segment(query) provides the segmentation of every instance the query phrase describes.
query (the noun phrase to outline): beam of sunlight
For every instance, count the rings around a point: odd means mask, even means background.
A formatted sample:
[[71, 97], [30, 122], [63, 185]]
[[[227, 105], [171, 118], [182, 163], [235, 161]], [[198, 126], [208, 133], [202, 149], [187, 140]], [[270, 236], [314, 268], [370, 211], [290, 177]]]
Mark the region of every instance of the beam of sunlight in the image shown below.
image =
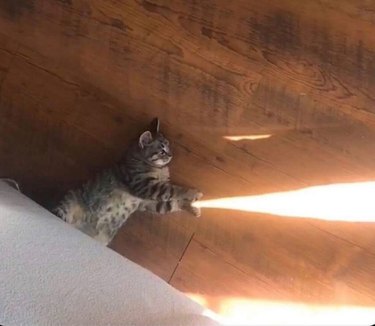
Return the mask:
[[[186, 293], [191, 299], [204, 305], [207, 309], [206, 315], [223, 325], [323, 325], [370, 325], [374, 323], [375, 308], [346, 305], [325, 305], [302, 303], [283, 301], [261, 300], [241, 297], [225, 296], [213, 297], [188, 293]], [[209, 309], [213, 309], [213, 313], [209, 313]]]
[[248, 135], [230, 136], [223, 136], [223, 138], [232, 141], [250, 140], [258, 140], [267, 139], [273, 136], [270, 134], [260, 134], [258, 135]]
[[194, 205], [199, 207], [229, 209], [291, 217], [312, 218], [334, 221], [361, 222], [375, 222], [375, 182], [360, 182], [356, 183], [348, 183], [327, 185], [310, 187], [297, 190], [259, 195], [231, 197], [210, 200], [198, 201]]

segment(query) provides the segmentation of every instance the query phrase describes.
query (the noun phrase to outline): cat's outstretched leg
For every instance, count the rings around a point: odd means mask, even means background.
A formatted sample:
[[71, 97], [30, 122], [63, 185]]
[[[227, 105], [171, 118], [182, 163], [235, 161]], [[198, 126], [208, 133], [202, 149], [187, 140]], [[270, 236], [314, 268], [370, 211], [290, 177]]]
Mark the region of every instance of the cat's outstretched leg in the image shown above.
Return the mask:
[[150, 200], [143, 200], [139, 206], [138, 211], [146, 211], [154, 213], [163, 214], [180, 211], [183, 210], [188, 212], [197, 217], [201, 216], [201, 210], [197, 207], [193, 207], [189, 201], [181, 200], [160, 201]]
[[200, 199], [203, 195], [199, 190], [190, 188], [186, 188], [181, 186], [175, 185], [165, 181], [158, 181], [152, 178], [147, 178], [129, 186], [132, 194], [140, 198], [153, 200], [160, 201], [168, 201], [177, 200], [182, 201], [193, 202]]

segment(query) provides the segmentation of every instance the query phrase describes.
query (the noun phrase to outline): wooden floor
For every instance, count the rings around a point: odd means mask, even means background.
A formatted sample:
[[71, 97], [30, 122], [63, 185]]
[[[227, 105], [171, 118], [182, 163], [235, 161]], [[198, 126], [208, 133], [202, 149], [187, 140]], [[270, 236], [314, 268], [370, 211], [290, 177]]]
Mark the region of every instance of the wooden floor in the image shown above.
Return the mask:
[[[313, 186], [375, 181], [375, 5], [373, 1], [335, 0], [267, 0], [206, 0], [200, 1], [134, 0], [5, 0], [0, 2], [0, 175], [19, 179], [24, 192], [45, 206], [51, 206], [64, 192], [120, 159], [129, 141], [156, 115], [161, 119], [163, 129], [172, 141], [175, 156], [171, 169], [175, 182], [200, 188], [208, 199], [267, 194], [303, 189]], [[133, 216], [111, 245], [114, 250], [151, 270], [177, 288], [204, 298], [208, 306], [220, 312], [220, 298], [241, 298], [279, 302], [296, 302], [319, 305], [354, 305], [371, 308], [375, 303], [375, 223], [338, 222], [282, 217], [268, 211], [249, 212], [204, 207], [202, 217], [197, 220], [183, 213], [164, 217], [145, 215]], [[290, 206], [301, 206], [300, 202], [291, 198]], [[312, 206], [321, 207], [322, 203], [311, 198]], [[362, 193], [355, 191], [352, 199], [354, 203]], [[233, 140], [232, 136], [249, 136], [239, 141]]]

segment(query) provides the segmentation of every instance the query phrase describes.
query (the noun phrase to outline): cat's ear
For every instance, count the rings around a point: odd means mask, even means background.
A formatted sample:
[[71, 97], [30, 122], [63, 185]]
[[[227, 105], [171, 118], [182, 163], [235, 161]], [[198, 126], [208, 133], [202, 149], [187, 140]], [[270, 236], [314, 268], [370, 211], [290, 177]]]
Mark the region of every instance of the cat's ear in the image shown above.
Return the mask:
[[139, 138], [139, 144], [140, 148], [144, 148], [147, 145], [151, 143], [153, 139], [150, 131], [145, 131], [144, 134], [143, 132]]
[[159, 133], [160, 125], [160, 121], [157, 117], [153, 119], [150, 124], [150, 130], [151, 130], [153, 134], [157, 134]]

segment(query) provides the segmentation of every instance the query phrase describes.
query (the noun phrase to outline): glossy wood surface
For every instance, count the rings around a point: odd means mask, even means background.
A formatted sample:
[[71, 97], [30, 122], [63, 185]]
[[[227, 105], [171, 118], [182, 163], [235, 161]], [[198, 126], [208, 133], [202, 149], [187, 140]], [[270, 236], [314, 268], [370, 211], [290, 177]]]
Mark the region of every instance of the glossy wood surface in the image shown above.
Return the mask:
[[[208, 199], [285, 192], [312, 186], [372, 181], [375, 177], [375, 5], [372, 1], [338, 0], [282, 0], [278, 1], [234, 0], [173, 1], [67, 0], [2, 0], [0, 5], [0, 172], [2, 176], [17, 178], [26, 194], [45, 206], [52, 206], [66, 191], [119, 160], [128, 143], [157, 115], [162, 121], [162, 128], [171, 140], [175, 154], [171, 170], [175, 182], [200, 188]], [[333, 222], [310, 219], [295, 219], [266, 214], [203, 208], [202, 218], [195, 219], [184, 213], [163, 217], [137, 214], [121, 231], [112, 244], [113, 249], [151, 270], [179, 289], [211, 298], [207, 305], [220, 311], [213, 297], [235, 297], [320, 304], [340, 304], [373, 306], [375, 302], [375, 225], [371, 223]], [[249, 136], [245, 140], [234, 141], [224, 137]]]

